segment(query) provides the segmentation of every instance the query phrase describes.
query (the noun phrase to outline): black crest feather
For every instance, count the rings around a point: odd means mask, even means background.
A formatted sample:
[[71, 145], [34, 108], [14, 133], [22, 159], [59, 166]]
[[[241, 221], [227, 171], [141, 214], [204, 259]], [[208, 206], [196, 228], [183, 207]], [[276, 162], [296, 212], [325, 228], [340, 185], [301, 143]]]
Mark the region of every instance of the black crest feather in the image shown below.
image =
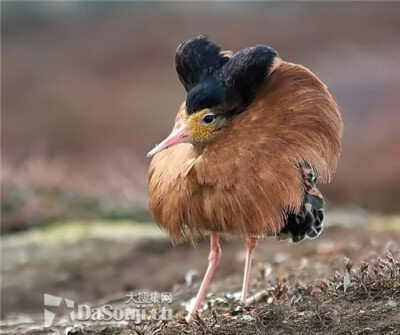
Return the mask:
[[226, 93], [225, 89], [221, 86], [215, 78], [211, 77], [208, 77], [202, 81], [192, 88], [188, 93], [186, 101], [186, 110], [189, 115], [197, 111], [201, 110], [205, 108], [210, 108], [218, 105], [222, 103], [226, 97]]
[[220, 46], [215, 43], [210, 41], [206, 36], [202, 35], [184, 42], [178, 46], [175, 55], [175, 65], [178, 76], [186, 91], [190, 91], [197, 84], [208, 76], [211, 75], [229, 60], [229, 58], [220, 54], [221, 50]]
[[248, 103], [253, 97], [263, 83], [265, 83], [268, 71], [272, 64], [274, 59], [278, 55], [275, 50], [265, 45], [258, 45], [251, 47], [242, 49], [234, 55], [229, 60], [220, 70], [217, 75], [219, 80], [226, 89], [230, 96], [239, 96], [243, 103]]
[[225, 109], [232, 114], [239, 113], [249, 103], [260, 88], [267, 80], [268, 72], [278, 54], [275, 50], [264, 44], [242, 49], [230, 57], [221, 52], [220, 46], [208, 40], [206, 36], [202, 35], [184, 42], [178, 46], [175, 56], [176, 69], [180, 80], [188, 93], [186, 101], [187, 112], [190, 114], [204, 108], [211, 108], [223, 104]]

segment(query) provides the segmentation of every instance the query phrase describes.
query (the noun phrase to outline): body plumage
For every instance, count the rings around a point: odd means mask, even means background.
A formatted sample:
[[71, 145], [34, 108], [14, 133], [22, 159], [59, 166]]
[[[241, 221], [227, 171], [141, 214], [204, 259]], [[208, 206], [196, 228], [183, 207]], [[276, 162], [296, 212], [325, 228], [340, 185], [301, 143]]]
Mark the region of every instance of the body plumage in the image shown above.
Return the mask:
[[[336, 166], [340, 149], [341, 119], [336, 105], [324, 84], [313, 74], [302, 66], [283, 62], [270, 76], [268, 84], [263, 87], [248, 108], [235, 117], [229, 125], [218, 134], [221, 140], [216, 139], [205, 147], [197, 149], [191, 144], [183, 143], [169, 148], [154, 157], [149, 172], [150, 209], [156, 222], [168, 231], [173, 241], [178, 242], [188, 239], [193, 240], [206, 233], [214, 231], [247, 237], [261, 237], [279, 234], [284, 227], [285, 220], [289, 214], [298, 212], [303, 202], [306, 190], [301, 165], [306, 163], [311, 166], [319, 182], [327, 182]], [[185, 110], [183, 106], [178, 116]]]
[[336, 167], [341, 148], [342, 122], [338, 108], [327, 88], [314, 74], [303, 66], [282, 61], [274, 49], [266, 46], [257, 46], [244, 49], [235, 54], [221, 51], [218, 45], [201, 36], [179, 45], [176, 55], [177, 72], [188, 94], [177, 115], [174, 129], [170, 136], [150, 153], [154, 156], [149, 169], [149, 207], [155, 221], [168, 232], [173, 242], [193, 241], [206, 234], [225, 234], [241, 236], [249, 244], [256, 239], [271, 236], [290, 237], [295, 243], [307, 237], [314, 238], [322, 231], [324, 201], [316, 186], [317, 182], [329, 182], [332, 173]]

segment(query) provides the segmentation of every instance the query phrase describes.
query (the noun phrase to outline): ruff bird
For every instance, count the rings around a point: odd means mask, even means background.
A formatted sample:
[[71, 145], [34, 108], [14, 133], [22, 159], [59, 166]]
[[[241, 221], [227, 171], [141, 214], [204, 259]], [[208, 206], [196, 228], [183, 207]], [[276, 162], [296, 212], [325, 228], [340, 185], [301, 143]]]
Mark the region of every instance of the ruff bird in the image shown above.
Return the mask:
[[149, 196], [149, 207], [155, 222], [167, 231], [174, 244], [187, 240], [193, 242], [205, 235], [210, 235], [210, 249], [208, 267], [195, 300], [186, 318], [190, 323], [201, 304], [221, 256], [219, 241], [221, 235], [241, 236], [247, 247], [241, 301], [246, 304], [252, 255], [259, 239], [271, 236], [298, 242], [307, 238], [314, 239], [322, 232], [324, 216], [324, 201], [316, 182], [327, 183], [336, 167], [341, 148], [341, 141], [343, 126], [339, 110], [326, 85], [304, 66], [283, 61], [275, 50], [263, 44], [242, 49], [236, 53], [222, 51], [220, 46], [202, 35], [179, 44], [175, 54], [175, 64], [179, 79], [187, 93], [186, 99], [179, 109], [173, 129], [169, 136], [148, 153], [152, 159], [148, 174]]

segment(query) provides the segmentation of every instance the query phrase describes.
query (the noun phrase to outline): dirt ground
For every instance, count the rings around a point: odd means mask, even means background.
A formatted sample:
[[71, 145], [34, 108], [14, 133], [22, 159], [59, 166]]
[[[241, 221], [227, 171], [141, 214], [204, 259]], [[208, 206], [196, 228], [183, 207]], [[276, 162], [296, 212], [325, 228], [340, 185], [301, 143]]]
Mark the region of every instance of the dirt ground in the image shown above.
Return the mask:
[[[152, 226], [145, 226], [141, 232], [120, 224], [118, 235], [98, 225], [81, 230], [76, 227], [73, 233], [63, 225], [50, 229], [39, 238], [3, 239], [2, 254], [2, 333], [27, 334], [67, 333], [71, 335], [88, 334], [319, 334], [400, 334], [400, 233], [398, 229], [398, 219], [375, 221], [369, 218], [368, 224], [349, 228], [336, 226], [327, 229], [319, 239], [295, 245], [271, 239], [262, 242], [256, 250], [252, 271], [250, 293], [251, 304], [245, 308], [238, 303], [244, 259], [244, 247], [240, 241], [222, 241], [222, 260], [213, 280], [202, 312], [190, 327], [182, 319], [187, 304], [195, 295], [207, 262], [208, 241], [202, 241], [195, 249], [188, 245], [173, 246]], [[146, 290], [173, 293], [172, 307], [174, 318], [171, 322], [155, 321], [138, 325], [133, 322], [66, 324], [62, 327], [42, 328], [43, 294], [47, 293], [74, 300], [76, 304], [86, 303], [95, 306], [110, 304], [114, 307], [124, 305], [130, 292], [137, 293]]]

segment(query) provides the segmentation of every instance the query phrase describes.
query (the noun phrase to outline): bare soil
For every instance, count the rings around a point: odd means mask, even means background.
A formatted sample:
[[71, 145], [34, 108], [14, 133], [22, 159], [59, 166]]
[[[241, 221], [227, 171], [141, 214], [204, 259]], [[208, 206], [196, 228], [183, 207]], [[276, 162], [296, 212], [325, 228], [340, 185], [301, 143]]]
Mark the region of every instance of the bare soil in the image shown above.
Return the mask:
[[[196, 248], [186, 245], [172, 247], [165, 239], [155, 238], [144, 240], [110, 240], [89, 238], [52, 247], [52, 257], [58, 260], [50, 263], [43, 254], [41, 260], [31, 260], [24, 266], [8, 265], [8, 269], [3, 269], [2, 300], [2, 331], [17, 334], [44, 334], [58, 332], [71, 335], [90, 334], [324, 334], [400, 334], [400, 233], [396, 231], [384, 231], [361, 226], [354, 228], [334, 227], [327, 229], [319, 239], [295, 245], [270, 239], [260, 243], [254, 259], [250, 292], [250, 298], [254, 301], [245, 308], [236, 300], [240, 291], [244, 252], [242, 241], [224, 241], [222, 245], [223, 258], [211, 286], [205, 303], [196, 320], [189, 327], [184, 320], [186, 304], [195, 296], [207, 262], [208, 241], [201, 242]], [[77, 303], [87, 303], [98, 306], [108, 303], [114, 306], [125, 304], [130, 291], [136, 292], [145, 290], [172, 291], [174, 320], [169, 322], [152, 322], [138, 325], [126, 322], [109, 324], [97, 323], [42, 329], [43, 292], [73, 299]], [[68, 251], [68, 257], [59, 257], [59, 250]], [[3, 255], [10, 255], [11, 250], [4, 248]]]

